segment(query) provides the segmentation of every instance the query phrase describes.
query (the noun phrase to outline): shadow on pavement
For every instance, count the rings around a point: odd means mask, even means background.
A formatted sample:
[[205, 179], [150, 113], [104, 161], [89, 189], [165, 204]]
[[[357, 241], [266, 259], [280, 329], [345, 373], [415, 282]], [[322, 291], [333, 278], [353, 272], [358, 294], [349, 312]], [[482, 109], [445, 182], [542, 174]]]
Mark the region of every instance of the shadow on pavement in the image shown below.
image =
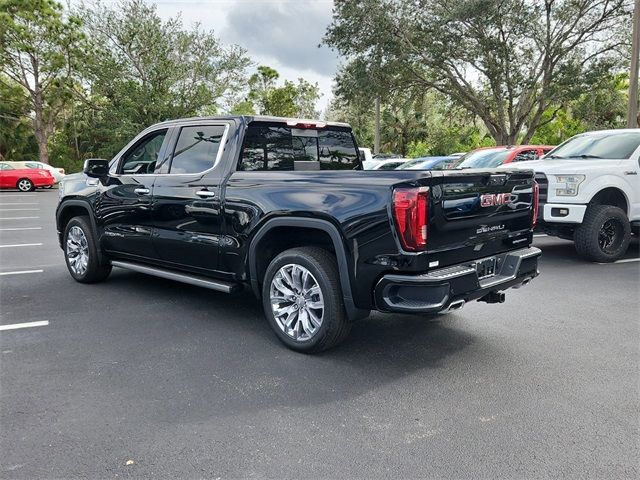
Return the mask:
[[[121, 329], [118, 325], [104, 326], [109, 339], [93, 351], [103, 369], [95, 381], [103, 382], [102, 389], [130, 399], [129, 404], [151, 404], [155, 408], [145, 408], [138, 413], [154, 421], [189, 422], [220, 415], [247, 413], [283, 406], [293, 407], [335, 402], [365, 394], [420, 371], [427, 375], [447, 367], [447, 358], [478, 342], [477, 338], [447, 322], [417, 316], [373, 314], [370, 318], [356, 323], [349, 338], [337, 348], [314, 355], [298, 354], [281, 345], [264, 319], [261, 307], [250, 292], [227, 295], [160, 279], [127, 272], [117, 272], [107, 282], [112, 288], [110, 295], [119, 295], [112, 290], [135, 291], [138, 299], [166, 299], [168, 303], [153, 306], [153, 316], [148, 321], [143, 312], [127, 323], [127, 341], [118, 339]], [[122, 323], [113, 316], [104, 321]], [[118, 363], [112, 366], [109, 358], [119, 358]], [[121, 375], [121, 370], [126, 367], [127, 375]]]

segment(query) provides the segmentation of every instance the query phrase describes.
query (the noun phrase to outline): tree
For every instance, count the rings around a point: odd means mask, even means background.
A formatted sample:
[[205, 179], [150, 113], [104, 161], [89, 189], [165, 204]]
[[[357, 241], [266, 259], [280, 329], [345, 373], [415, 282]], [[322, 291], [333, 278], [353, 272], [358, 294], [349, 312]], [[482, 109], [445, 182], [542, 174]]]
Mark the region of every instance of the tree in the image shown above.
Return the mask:
[[274, 69], [267, 66], [259, 66], [256, 73], [251, 76], [248, 83], [249, 91], [246, 99], [236, 105], [233, 109], [233, 113], [272, 115], [277, 116], [314, 118], [319, 116], [315, 106], [320, 96], [318, 85], [299, 78], [297, 84], [290, 81], [285, 81], [283, 86], [276, 85], [280, 74]]
[[603, 74], [618, 65], [617, 50], [629, 41], [620, 34], [628, 29], [630, 14], [630, 0], [345, 0], [335, 3], [333, 20], [323, 41], [357, 64], [361, 71], [371, 71], [374, 78], [381, 79], [377, 90], [384, 90], [390, 83], [396, 88], [436, 89], [478, 117], [498, 144], [513, 144], [519, 139], [527, 143], [539, 127], [556, 117], [543, 118], [544, 112], [554, 105], [562, 105], [597, 85]]
[[138, 132], [151, 124], [173, 118], [216, 113], [235, 101], [235, 93], [243, 89], [246, 82], [246, 68], [251, 64], [245, 50], [237, 46], [224, 47], [213, 33], [204, 31], [197, 25], [190, 30], [185, 30], [179, 17], [163, 21], [156, 12], [156, 7], [141, 0], [124, 0], [116, 8], [97, 4], [82, 7], [78, 12], [85, 21], [85, 29], [94, 53], [83, 65], [81, 81], [85, 88], [75, 92], [94, 138], [88, 143], [97, 147], [92, 154], [108, 156], [113, 154]]
[[30, 103], [29, 98], [24, 89], [8, 77], [0, 75], [0, 117], [0, 160], [19, 161], [34, 160], [38, 154], [38, 147], [33, 132], [32, 125], [28, 117], [30, 110]]
[[79, 21], [77, 17], [63, 15], [61, 5], [51, 0], [0, 0], [0, 57], [4, 73], [27, 92], [30, 104], [34, 132], [38, 145], [40, 161], [49, 163], [48, 140], [53, 131], [60, 112], [64, 107], [66, 99], [65, 93], [73, 64], [78, 54], [82, 37], [78, 29]]

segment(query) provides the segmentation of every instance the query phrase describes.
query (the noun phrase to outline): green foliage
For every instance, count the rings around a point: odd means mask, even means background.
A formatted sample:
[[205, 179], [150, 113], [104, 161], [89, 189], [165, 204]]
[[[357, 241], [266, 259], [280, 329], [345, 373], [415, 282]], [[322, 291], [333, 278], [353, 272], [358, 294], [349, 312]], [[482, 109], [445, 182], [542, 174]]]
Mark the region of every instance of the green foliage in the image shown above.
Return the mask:
[[7, 77], [0, 75], [0, 121], [0, 160], [15, 161], [24, 161], [38, 159], [38, 148], [31, 122], [28, 117], [30, 110], [29, 98], [23, 88]]
[[0, 0], [0, 62], [3, 66], [3, 73], [26, 92], [32, 117], [33, 130], [38, 144], [40, 160], [48, 164], [48, 140], [55, 128], [60, 115], [69, 100], [69, 90], [71, 71], [78, 63], [78, 58], [82, 49], [83, 36], [79, 28], [80, 23], [77, 17], [63, 15], [62, 6], [51, 0]]
[[500, 144], [513, 144], [519, 137], [527, 143], [541, 123], [544, 112], [553, 105], [564, 104], [597, 87], [605, 73], [623, 65], [617, 51], [628, 34], [632, 2], [628, 0], [559, 0], [545, 3], [526, 0], [344, 0], [335, 4], [333, 20], [323, 41], [348, 58], [349, 63], [337, 78], [339, 96], [349, 100], [358, 95], [378, 97], [385, 101], [389, 91], [434, 89], [481, 120], [489, 134]]
[[280, 74], [274, 69], [267, 66], [259, 66], [256, 73], [251, 76], [248, 83], [249, 91], [246, 99], [234, 105], [231, 109], [232, 113], [249, 115], [256, 114], [291, 117], [317, 118], [319, 114], [315, 109], [315, 105], [320, 96], [317, 84], [312, 84], [299, 77], [297, 84], [290, 81], [285, 81], [283, 86], [276, 85]]
[[212, 32], [203, 31], [197, 26], [190, 30], [185, 30], [179, 17], [162, 22], [156, 11], [156, 7], [141, 0], [126, 0], [115, 8], [99, 4], [89, 7], [82, 7], [81, 13], [86, 22], [85, 29], [94, 52], [86, 61], [79, 73], [89, 86], [84, 99], [90, 108], [81, 108], [83, 126], [80, 141], [95, 146], [90, 155], [110, 157], [143, 128], [163, 120], [218, 112], [244, 83], [246, 69], [250, 62], [244, 50], [237, 46], [223, 47]]

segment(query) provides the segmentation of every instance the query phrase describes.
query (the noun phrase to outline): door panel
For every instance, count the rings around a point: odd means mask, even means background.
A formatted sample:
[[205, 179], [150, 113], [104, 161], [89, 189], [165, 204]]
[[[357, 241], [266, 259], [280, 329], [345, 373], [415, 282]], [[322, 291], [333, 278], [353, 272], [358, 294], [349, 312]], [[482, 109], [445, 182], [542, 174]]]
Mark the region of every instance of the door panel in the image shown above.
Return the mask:
[[173, 263], [176, 267], [205, 272], [217, 270], [220, 244], [223, 234], [223, 229], [221, 212], [221, 195], [222, 169], [218, 163], [228, 131], [228, 125], [218, 124], [216, 125], [195, 125], [182, 127], [176, 141], [168, 174], [158, 176], [154, 185], [153, 202], [153, 222], [154, 226], [153, 243], [161, 261]]
[[98, 224], [102, 229], [101, 244], [105, 250], [139, 257], [152, 258], [156, 257], [151, 240], [153, 230], [152, 217], [152, 194], [156, 175], [152, 173], [159, 158], [163, 158], [167, 143], [168, 129], [162, 129], [150, 133], [144, 136], [123, 154], [118, 161], [117, 173], [109, 177], [107, 183], [100, 190], [95, 207]]

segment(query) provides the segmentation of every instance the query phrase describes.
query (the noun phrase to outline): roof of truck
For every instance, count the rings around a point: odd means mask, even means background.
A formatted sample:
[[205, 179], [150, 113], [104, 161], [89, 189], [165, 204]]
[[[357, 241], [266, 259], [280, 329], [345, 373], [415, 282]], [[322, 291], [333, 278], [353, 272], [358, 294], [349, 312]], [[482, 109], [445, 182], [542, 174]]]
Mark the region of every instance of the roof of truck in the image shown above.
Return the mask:
[[325, 126], [333, 126], [350, 128], [349, 123], [325, 121], [314, 119], [307, 119], [288, 117], [281, 117], [261, 115], [227, 115], [223, 116], [210, 116], [192, 117], [168, 120], [154, 125], [186, 123], [197, 121], [237, 120], [242, 119], [245, 123], [258, 122], [281, 123], [298, 123], [302, 124], [307, 123], [317, 124]]

